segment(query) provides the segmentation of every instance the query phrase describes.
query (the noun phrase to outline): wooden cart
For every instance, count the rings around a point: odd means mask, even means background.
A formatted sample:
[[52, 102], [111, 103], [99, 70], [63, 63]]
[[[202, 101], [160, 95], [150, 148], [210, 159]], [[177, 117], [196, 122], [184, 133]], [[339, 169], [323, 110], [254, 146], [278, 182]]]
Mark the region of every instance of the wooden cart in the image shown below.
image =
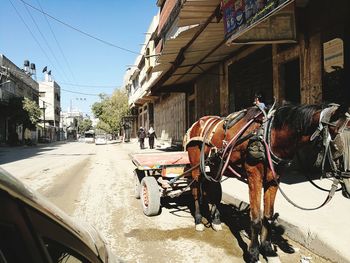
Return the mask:
[[188, 173], [189, 164], [188, 153], [182, 151], [180, 152], [162, 152], [142, 153], [132, 154], [131, 157], [132, 161], [136, 167], [134, 171], [134, 178], [135, 186], [134, 190], [136, 199], [141, 199], [144, 214], [148, 216], [158, 215], [160, 211], [160, 201], [161, 197], [176, 197], [190, 190], [190, 184], [191, 180], [190, 173]]

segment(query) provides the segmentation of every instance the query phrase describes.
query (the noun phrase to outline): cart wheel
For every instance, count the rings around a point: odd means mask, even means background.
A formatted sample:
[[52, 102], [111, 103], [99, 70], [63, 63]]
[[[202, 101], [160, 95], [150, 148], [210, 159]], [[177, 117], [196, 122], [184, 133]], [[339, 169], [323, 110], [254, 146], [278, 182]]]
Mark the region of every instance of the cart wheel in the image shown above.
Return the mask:
[[158, 215], [160, 208], [160, 196], [158, 184], [155, 178], [153, 177], [147, 176], [142, 179], [141, 184], [141, 201], [143, 209], [144, 214], [148, 216], [151, 216]]
[[140, 199], [140, 181], [137, 170], [134, 170], [134, 195], [136, 199]]

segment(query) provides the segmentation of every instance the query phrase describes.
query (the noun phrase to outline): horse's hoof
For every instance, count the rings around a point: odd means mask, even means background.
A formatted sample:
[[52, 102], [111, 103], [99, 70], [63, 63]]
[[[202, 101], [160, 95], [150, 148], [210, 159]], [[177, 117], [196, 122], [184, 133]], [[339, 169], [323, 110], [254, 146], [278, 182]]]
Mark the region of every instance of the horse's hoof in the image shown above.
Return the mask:
[[270, 263], [281, 263], [281, 262], [278, 256], [274, 257], [267, 257], [267, 262]]
[[196, 224], [195, 229], [196, 227], [196, 231], [200, 231], [200, 232], [204, 231], [204, 225], [202, 224]]
[[222, 229], [222, 225], [220, 224], [212, 224], [212, 228], [216, 231], [221, 231]]

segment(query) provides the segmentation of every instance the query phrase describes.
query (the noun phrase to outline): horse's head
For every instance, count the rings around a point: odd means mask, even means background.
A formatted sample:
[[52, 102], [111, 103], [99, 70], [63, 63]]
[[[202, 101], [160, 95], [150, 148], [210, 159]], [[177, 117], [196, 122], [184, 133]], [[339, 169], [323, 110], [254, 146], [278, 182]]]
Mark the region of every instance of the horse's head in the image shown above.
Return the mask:
[[330, 177], [336, 177], [340, 182], [343, 188], [343, 195], [348, 198], [350, 198], [350, 117], [349, 108], [335, 104], [331, 104], [320, 112], [319, 121], [319, 125], [317, 129], [311, 137], [311, 141], [316, 141], [320, 147], [316, 165], [321, 168], [324, 174]]

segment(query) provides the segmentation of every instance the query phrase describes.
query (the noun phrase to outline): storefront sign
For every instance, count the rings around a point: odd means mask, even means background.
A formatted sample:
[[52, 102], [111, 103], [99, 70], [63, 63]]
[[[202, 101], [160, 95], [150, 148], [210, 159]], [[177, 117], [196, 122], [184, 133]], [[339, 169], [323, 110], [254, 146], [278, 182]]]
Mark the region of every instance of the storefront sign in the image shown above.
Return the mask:
[[344, 67], [344, 53], [343, 40], [339, 38], [336, 38], [332, 40], [324, 43], [323, 46], [324, 67], [325, 71], [329, 73], [336, 70], [341, 69]]
[[293, 1], [290, 0], [222, 0], [222, 7], [225, 32], [225, 38], [228, 44], [232, 42], [243, 43], [248, 43], [252, 42], [256, 43], [267, 42], [284, 42], [290, 40], [295, 41], [296, 36], [295, 29], [294, 5], [289, 5], [289, 7], [276, 14], [276, 12], [287, 6], [287, 5]]

